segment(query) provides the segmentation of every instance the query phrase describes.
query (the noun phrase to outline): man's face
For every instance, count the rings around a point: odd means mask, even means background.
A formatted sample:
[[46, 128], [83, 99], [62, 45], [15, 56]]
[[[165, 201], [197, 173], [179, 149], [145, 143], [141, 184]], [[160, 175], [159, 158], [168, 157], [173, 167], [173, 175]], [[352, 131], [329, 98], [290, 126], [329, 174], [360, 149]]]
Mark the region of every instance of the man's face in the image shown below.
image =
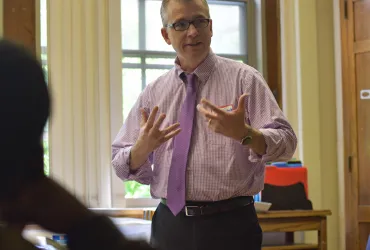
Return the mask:
[[[202, 28], [196, 28], [192, 23], [187, 30], [182, 31], [178, 31], [173, 28], [162, 28], [162, 35], [167, 44], [172, 45], [178, 56], [181, 61], [189, 61], [191, 60], [196, 61], [203, 60], [209, 52], [212, 34], [212, 21], [210, 20], [209, 26]], [[169, 2], [166, 10], [167, 16], [167, 24], [177, 23], [183, 21], [191, 21], [203, 18], [208, 18], [207, 9], [201, 0], [198, 0], [187, 2], [173, 0]]]

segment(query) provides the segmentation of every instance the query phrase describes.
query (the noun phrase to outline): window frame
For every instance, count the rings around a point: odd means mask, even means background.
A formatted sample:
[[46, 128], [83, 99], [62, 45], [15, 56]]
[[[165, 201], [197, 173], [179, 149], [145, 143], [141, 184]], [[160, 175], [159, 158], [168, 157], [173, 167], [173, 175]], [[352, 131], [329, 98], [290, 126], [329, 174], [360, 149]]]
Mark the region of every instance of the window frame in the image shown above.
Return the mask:
[[[127, 49], [122, 49], [122, 57], [133, 57], [141, 59], [141, 63], [122, 63], [122, 68], [129, 69], [141, 69], [142, 79], [142, 89], [144, 89], [146, 85], [146, 69], [171, 69], [174, 65], [154, 64], [146, 64], [145, 61], [146, 58], [163, 58], [176, 59], [176, 52], [146, 50], [146, 21], [145, 16], [146, 10], [145, 1], [161, 1], [159, 0], [138, 0], [139, 31], [138, 36], [139, 34], [139, 49], [135, 50]], [[228, 54], [216, 53], [220, 56], [236, 60], [240, 60], [248, 64], [248, 35], [248, 22], [247, 18], [248, 10], [248, 1], [241, 1], [235, 0], [231, 1], [219, 0], [209, 0], [208, 3], [210, 5], [214, 4], [221, 5], [236, 6], [243, 7], [244, 4], [245, 11], [240, 15], [240, 23], [245, 23], [245, 26], [241, 25], [239, 31], [244, 42], [241, 42], [240, 45], [242, 48], [246, 48], [244, 54]]]
[[[173, 52], [169, 52], [138, 50], [122, 50], [122, 57], [133, 58], [140, 58], [141, 62], [139, 63], [122, 63], [122, 69], [140, 69], [142, 76], [142, 90], [146, 85], [146, 69], [166, 69], [170, 70], [174, 65], [158, 64], [149, 64], [145, 62], [147, 58], [155, 58], [153, 59], [162, 58], [175, 59], [177, 54]], [[242, 60], [243, 62], [247, 62], [247, 55], [221, 54], [217, 54], [220, 56], [236, 60]]]

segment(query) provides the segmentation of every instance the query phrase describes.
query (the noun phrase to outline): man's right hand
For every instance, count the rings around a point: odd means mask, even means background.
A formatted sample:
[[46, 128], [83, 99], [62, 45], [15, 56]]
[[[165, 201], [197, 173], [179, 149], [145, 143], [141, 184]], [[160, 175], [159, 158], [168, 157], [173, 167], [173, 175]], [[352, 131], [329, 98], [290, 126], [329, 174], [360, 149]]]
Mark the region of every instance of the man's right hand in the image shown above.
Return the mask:
[[139, 137], [137, 141], [131, 150], [130, 159], [130, 169], [133, 171], [137, 170], [141, 165], [145, 163], [151, 153], [162, 144], [175, 136], [180, 133], [181, 129], [179, 128], [180, 124], [176, 123], [165, 128], [161, 131], [160, 127], [164, 120], [166, 115], [162, 113], [156, 121], [155, 119], [159, 109], [156, 105], [148, 117], [148, 115], [144, 109], [141, 109], [141, 115], [140, 132]]

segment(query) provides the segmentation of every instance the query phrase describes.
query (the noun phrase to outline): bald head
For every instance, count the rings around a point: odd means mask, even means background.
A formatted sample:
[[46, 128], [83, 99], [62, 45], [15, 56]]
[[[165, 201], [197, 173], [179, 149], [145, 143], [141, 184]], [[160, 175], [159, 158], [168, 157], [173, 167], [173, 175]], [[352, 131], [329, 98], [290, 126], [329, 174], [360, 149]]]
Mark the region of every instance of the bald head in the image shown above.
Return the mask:
[[208, 0], [162, 0], [162, 2], [160, 12], [161, 17], [163, 26], [165, 26], [167, 23], [168, 22], [167, 17], [167, 8], [170, 1], [175, 1], [183, 3], [185, 3], [197, 1], [201, 1], [204, 5], [205, 6], [208, 13], [208, 19], [210, 16], [209, 11], [209, 7], [207, 1]]

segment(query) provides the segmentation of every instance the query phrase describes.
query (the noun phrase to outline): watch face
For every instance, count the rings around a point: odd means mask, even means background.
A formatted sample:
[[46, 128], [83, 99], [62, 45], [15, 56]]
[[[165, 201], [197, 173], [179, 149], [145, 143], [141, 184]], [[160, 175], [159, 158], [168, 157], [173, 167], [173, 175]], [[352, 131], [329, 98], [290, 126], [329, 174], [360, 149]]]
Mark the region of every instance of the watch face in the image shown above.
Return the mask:
[[251, 143], [252, 139], [252, 137], [250, 136], [246, 136], [248, 137], [245, 137], [242, 144], [245, 145], [247, 145]]

